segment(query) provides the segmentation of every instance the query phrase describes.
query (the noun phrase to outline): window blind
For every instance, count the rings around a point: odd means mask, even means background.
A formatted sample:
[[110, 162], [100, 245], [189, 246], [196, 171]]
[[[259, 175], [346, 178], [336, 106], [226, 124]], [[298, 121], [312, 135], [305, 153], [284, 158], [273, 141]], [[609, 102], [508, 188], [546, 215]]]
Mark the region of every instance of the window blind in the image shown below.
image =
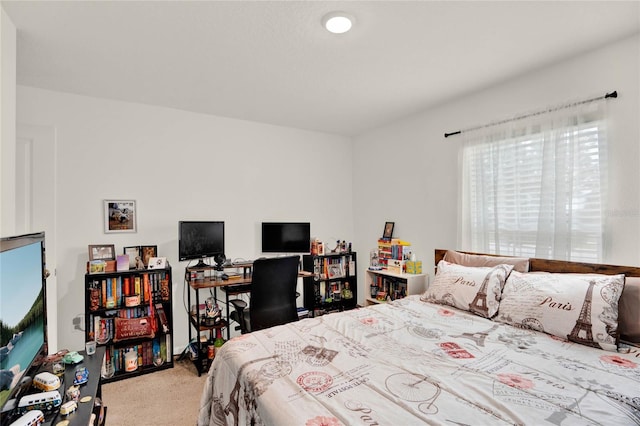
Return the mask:
[[510, 255], [591, 262], [599, 262], [602, 256], [604, 198], [606, 190], [606, 156], [603, 120], [582, 120], [570, 116], [569, 123], [558, 127], [558, 120], [547, 130], [536, 124], [523, 129], [484, 135], [463, 147], [463, 222], [463, 247], [482, 252]]

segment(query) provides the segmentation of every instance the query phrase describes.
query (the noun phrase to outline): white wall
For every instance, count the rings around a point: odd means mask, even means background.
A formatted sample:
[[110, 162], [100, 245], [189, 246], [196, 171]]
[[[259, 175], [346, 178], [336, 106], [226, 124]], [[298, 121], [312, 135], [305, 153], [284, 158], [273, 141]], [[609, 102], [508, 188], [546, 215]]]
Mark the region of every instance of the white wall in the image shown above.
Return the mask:
[[0, 188], [2, 195], [2, 201], [0, 208], [0, 235], [12, 235], [15, 231], [15, 223], [16, 179], [15, 175], [16, 135], [16, 78], [17, 50], [16, 46], [17, 32], [15, 26], [2, 7], [0, 10], [0, 143]]
[[[188, 341], [183, 279], [186, 262], [177, 263], [177, 226], [179, 220], [225, 220], [227, 258], [253, 259], [260, 256], [260, 222], [265, 221], [310, 221], [313, 235], [326, 240], [344, 239], [351, 242], [354, 237], [351, 178], [352, 153], [350, 139], [343, 137], [142, 105], [92, 98], [18, 86], [18, 119], [20, 123], [54, 126], [56, 131], [57, 192], [57, 273], [59, 309], [58, 322], [59, 348], [83, 348], [84, 336], [80, 330], [74, 329], [73, 320], [84, 312], [83, 284], [88, 244], [115, 244], [117, 253], [129, 245], [157, 245], [160, 256], [166, 256], [173, 266], [174, 318], [174, 346], [181, 349]], [[138, 208], [137, 233], [103, 234], [103, 199], [135, 199]]]
[[640, 187], [639, 162], [640, 37], [636, 36], [519, 77], [496, 86], [434, 108], [355, 138], [354, 145], [354, 205], [356, 244], [362, 252], [374, 248], [385, 221], [396, 221], [395, 236], [411, 241], [416, 255], [426, 263], [425, 270], [433, 271], [433, 248], [457, 248], [458, 151], [463, 137], [444, 138], [444, 133], [487, 123], [571, 101], [586, 99], [617, 90], [620, 98], [609, 101], [611, 122], [609, 137], [611, 180], [607, 224], [606, 263], [638, 265], [640, 261]]

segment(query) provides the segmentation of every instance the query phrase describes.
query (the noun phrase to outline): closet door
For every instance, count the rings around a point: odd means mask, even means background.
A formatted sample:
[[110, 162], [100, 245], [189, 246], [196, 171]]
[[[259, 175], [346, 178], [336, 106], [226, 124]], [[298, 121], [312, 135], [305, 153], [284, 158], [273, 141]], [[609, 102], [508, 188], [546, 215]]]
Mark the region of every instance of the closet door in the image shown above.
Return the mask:
[[[46, 240], [46, 267], [50, 274], [47, 280], [47, 324], [58, 324], [56, 273], [56, 162], [56, 149], [55, 128], [51, 126], [43, 126], [18, 124], [16, 128], [16, 221], [15, 234], [20, 234], [44, 231]], [[58, 336], [56, 327], [48, 327], [48, 348], [50, 353], [56, 352], [58, 348]]]

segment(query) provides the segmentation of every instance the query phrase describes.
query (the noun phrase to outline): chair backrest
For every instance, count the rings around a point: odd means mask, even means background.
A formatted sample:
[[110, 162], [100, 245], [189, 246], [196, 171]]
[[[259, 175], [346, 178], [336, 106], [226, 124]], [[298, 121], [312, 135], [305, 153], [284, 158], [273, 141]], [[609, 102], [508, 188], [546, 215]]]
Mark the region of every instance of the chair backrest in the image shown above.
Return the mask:
[[262, 329], [298, 320], [296, 304], [296, 290], [298, 275], [298, 269], [300, 260], [298, 256], [287, 256], [274, 258], [258, 259], [253, 262], [251, 292], [250, 313], [251, 331]]

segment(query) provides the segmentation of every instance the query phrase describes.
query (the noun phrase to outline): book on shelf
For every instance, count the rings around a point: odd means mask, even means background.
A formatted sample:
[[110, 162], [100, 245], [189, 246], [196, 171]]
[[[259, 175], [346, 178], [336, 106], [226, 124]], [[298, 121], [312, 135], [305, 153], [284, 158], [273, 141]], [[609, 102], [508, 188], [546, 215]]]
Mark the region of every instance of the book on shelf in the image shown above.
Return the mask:
[[170, 359], [170, 354], [168, 358], [167, 348], [170, 343], [170, 339], [160, 338], [155, 339], [142, 342], [138, 344], [119, 346], [112, 345], [108, 347], [105, 357], [106, 361], [111, 361], [116, 373], [126, 372], [125, 363], [125, 358], [128, 353], [134, 353], [138, 368], [143, 368], [147, 367], [158, 366]]
[[170, 296], [169, 281], [169, 274], [165, 271], [147, 271], [134, 275], [121, 276], [98, 279], [94, 279], [91, 283], [91, 289], [97, 290], [98, 306], [102, 308], [117, 308], [126, 306], [125, 301], [128, 296], [140, 296], [140, 304], [146, 304], [158, 298], [165, 300], [169, 300]]
[[161, 338], [161, 352], [163, 353], [165, 361], [166, 360], [170, 360], [172, 355], [172, 341], [171, 334], [167, 333], [165, 336], [164, 343], [164, 348], [163, 345], [163, 341]]
[[169, 331], [169, 327], [168, 320], [165, 313], [162, 303], [156, 303], [155, 308], [156, 306], [156, 311], [160, 320], [161, 325], [164, 333], [168, 333]]

